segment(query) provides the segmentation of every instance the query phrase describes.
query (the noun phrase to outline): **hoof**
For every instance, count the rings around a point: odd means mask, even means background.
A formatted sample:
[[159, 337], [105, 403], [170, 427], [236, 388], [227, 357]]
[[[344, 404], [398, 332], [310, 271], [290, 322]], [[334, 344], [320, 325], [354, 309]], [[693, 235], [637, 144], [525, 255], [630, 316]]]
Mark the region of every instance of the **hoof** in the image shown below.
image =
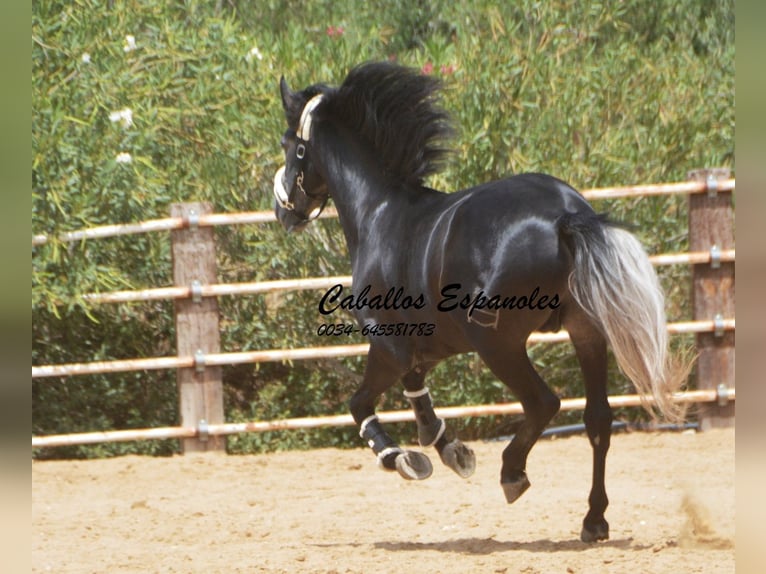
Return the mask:
[[424, 480], [431, 476], [433, 471], [433, 467], [428, 457], [421, 453], [413, 451], [404, 451], [397, 456], [395, 460], [396, 469], [402, 477], [408, 480]]
[[515, 502], [530, 486], [530, 483], [525, 473], [521, 472], [519, 477], [515, 480], [506, 482], [501, 480], [501, 484], [508, 504]]
[[584, 523], [581, 533], [581, 540], [586, 543], [591, 543], [609, 539], [609, 524], [603, 519], [593, 524]]
[[474, 473], [476, 465], [476, 460], [474, 452], [457, 439], [454, 439], [443, 447], [439, 454], [443, 463], [454, 471], [462, 478], [468, 478]]

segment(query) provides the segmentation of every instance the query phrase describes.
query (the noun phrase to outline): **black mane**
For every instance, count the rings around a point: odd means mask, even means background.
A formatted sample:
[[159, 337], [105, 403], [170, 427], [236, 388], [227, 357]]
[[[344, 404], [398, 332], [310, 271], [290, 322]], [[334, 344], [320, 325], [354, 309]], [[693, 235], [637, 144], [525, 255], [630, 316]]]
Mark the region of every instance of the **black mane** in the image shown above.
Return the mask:
[[342, 123], [371, 144], [389, 173], [409, 185], [422, 186], [426, 177], [439, 171], [444, 157], [450, 150], [440, 144], [453, 134], [448, 115], [437, 103], [441, 82], [416, 70], [387, 62], [362, 64], [352, 69], [340, 87], [330, 92], [321, 113]]

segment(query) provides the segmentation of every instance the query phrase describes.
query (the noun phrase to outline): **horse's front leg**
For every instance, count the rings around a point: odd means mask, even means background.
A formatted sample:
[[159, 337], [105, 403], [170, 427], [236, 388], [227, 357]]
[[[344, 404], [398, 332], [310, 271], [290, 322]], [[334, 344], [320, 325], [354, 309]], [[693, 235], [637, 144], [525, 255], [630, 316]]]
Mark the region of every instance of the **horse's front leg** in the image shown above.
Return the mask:
[[437, 450], [443, 463], [464, 478], [471, 476], [475, 469], [475, 453], [456, 438], [448, 436], [447, 427], [445, 421], [436, 415], [428, 388], [423, 385], [427, 371], [436, 363], [417, 365], [403, 377], [404, 393], [409, 400], [414, 411], [418, 430], [418, 439], [421, 447], [434, 446]]
[[429, 477], [433, 470], [432, 464], [426, 455], [418, 452], [402, 449], [385, 430], [375, 413], [375, 406], [381, 394], [391, 387], [401, 376], [404, 370], [398, 367], [386, 352], [373, 345], [370, 350], [362, 384], [350, 400], [350, 409], [355, 421], [360, 427], [360, 435], [367, 443], [377, 457], [379, 468], [390, 471], [397, 470], [402, 477], [413, 480], [422, 480]]

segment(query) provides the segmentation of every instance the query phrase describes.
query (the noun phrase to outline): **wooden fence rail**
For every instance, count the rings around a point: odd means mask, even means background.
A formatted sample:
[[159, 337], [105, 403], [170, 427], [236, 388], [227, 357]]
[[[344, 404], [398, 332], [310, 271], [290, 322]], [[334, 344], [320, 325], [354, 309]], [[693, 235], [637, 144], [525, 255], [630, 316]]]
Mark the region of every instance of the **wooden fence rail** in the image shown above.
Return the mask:
[[[37, 366], [32, 366], [32, 378], [64, 377], [121, 372], [172, 369], [201, 369], [207, 367], [253, 363], [277, 362], [365, 355], [369, 349], [367, 342], [359, 344], [338, 345], [302, 348], [248, 351], [244, 352], [212, 353], [196, 352], [185, 356], [148, 358]], [[720, 319], [718, 320], [682, 322], [668, 324], [668, 333], [673, 334], [719, 333], [735, 331], [735, 319]], [[553, 343], [565, 342], [569, 340], [568, 333], [564, 330], [552, 333], [533, 333], [528, 340], [528, 344]]]
[[[178, 356], [55, 365], [32, 366], [32, 378], [37, 378], [158, 369], [177, 369], [182, 427], [33, 437], [33, 447], [40, 447], [120, 440], [181, 438], [183, 450], [224, 450], [222, 435], [272, 429], [306, 428], [303, 424], [334, 425], [351, 424], [349, 416], [319, 417], [319, 422], [300, 419], [244, 423], [225, 423], [223, 419], [221, 365], [275, 361], [288, 361], [367, 354], [368, 344], [220, 353], [217, 297], [302, 289], [325, 289], [337, 284], [350, 285], [352, 278], [345, 276], [220, 285], [215, 283], [215, 246], [212, 225], [261, 223], [275, 221], [273, 211], [214, 215], [207, 204], [174, 204], [170, 218], [133, 224], [106, 226], [62, 234], [58, 239], [64, 242], [164, 230], [171, 231], [175, 286], [152, 289], [88, 294], [83, 297], [94, 304], [163, 299], [175, 299]], [[695, 333], [700, 354], [697, 369], [696, 391], [674, 397], [681, 402], [706, 402], [700, 422], [701, 429], [734, 424], [734, 247], [732, 193], [736, 184], [726, 169], [692, 171], [689, 182], [597, 189], [582, 192], [590, 200], [645, 195], [689, 193], [690, 253], [663, 254], [651, 257], [654, 265], [693, 264], [693, 321], [668, 324], [669, 333]], [[440, 417], [520, 413], [518, 404], [439, 408]], [[568, 341], [567, 332], [553, 333], [533, 333], [529, 344]], [[610, 397], [614, 405], [626, 406], [641, 403], [642, 397], [629, 396], [634, 398]], [[566, 399], [564, 410], [584, 407], [584, 399]], [[410, 412], [383, 415], [402, 420], [412, 420]], [[45, 235], [35, 235], [32, 245], [43, 245], [50, 239]], [[323, 217], [337, 217], [335, 210], [327, 209]]]
[[[193, 213], [186, 217], [172, 217], [127, 224], [115, 224], [74, 231], [64, 232], [57, 237], [61, 242], [73, 242], [92, 239], [179, 229], [225, 225], [257, 224], [277, 221], [273, 211], [257, 211], [252, 212], [221, 214], [207, 214]], [[582, 195], [588, 200], [607, 199], [654, 195], [697, 194], [710, 193], [712, 188], [716, 191], [733, 191], [735, 187], [735, 179], [725, 178], [696, 179], [692, 181], [667, 184], [656, 184], [592, 189], [581, 191]], [[49, 240], [49, 236], [42, 234], [37, 234], [32, 237], [32, 246], [45, 245]], [[337, 218], [337, 211], [332, 207], [327, 207], [319, 217], [323, 218]]]
[[[187, 299], [195, 296], [206, 297], [237, 296], [301, 290], [327, 289], [339, 283], [345, 287], [352, 285], [352, 276], [334, 276], [328, 277], [220, 284], [163, 287], [138, 290], [129, 290], [101, 293], [91, 293], [83, 295], [83, 299], [91, 303], [119, 303], [174, 299]], [[717, 250], [684, 253], [662, 254], [649, 257], [653, 265], [704, 264], [717, 262], [735, 262], [735, 249]]]
[[[32, 444], [33, 448], [145, 440], [170, 439], [196, 439], [204, 442], [213, 437], [242, 433], [293, 430], [327, 427], [352, 426], [356, 424], [350, 414], [318, 416], [237, 423], [211, 424], [204, 423], [193, 427], [171, 427], [78, 433], [33, 437]], [[443, 419], [487, 416], [501, 416], [524, 413], [520, 402], [474, 405], [451, 407], [435, 407], [435, 413]], [[673, 395], [674, 402], [687, 404], [700, 403], [728, 404], [736, 398], [735, 389], [690, 391]], [[653, 398], [637, 395], [609, 396], [610, 407], [617, 408], [638, 406], [645, 402], [652, 402]], [[398, 411], [381, 411], [376, 414], [382, 423], [411, 422], [415, 420], [412, 410]], [[561, 400], [561, 412], [585, 409], [585, 398], [572, 398]]]

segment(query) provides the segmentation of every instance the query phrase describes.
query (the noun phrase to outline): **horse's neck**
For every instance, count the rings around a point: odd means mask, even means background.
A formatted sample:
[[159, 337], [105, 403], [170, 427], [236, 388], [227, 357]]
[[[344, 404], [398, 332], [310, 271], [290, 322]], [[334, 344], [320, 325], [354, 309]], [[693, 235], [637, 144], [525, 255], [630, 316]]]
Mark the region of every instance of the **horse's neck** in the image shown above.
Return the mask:
[[356, 250], [361, 240], [368, 235], [371, 220], [379, 209], [397, 209], [396, 203], [403, 200], [395, 193], [391, 193], [384, 179], [384, 169], [364, 145], [354, 141], [350, 135], [341, 131], [330, 130], [319, 142], [321, 152], [324, 175], [329, 191], [339, 215], [339, 219], [345, 234], [352, 260], [356, 258]]

